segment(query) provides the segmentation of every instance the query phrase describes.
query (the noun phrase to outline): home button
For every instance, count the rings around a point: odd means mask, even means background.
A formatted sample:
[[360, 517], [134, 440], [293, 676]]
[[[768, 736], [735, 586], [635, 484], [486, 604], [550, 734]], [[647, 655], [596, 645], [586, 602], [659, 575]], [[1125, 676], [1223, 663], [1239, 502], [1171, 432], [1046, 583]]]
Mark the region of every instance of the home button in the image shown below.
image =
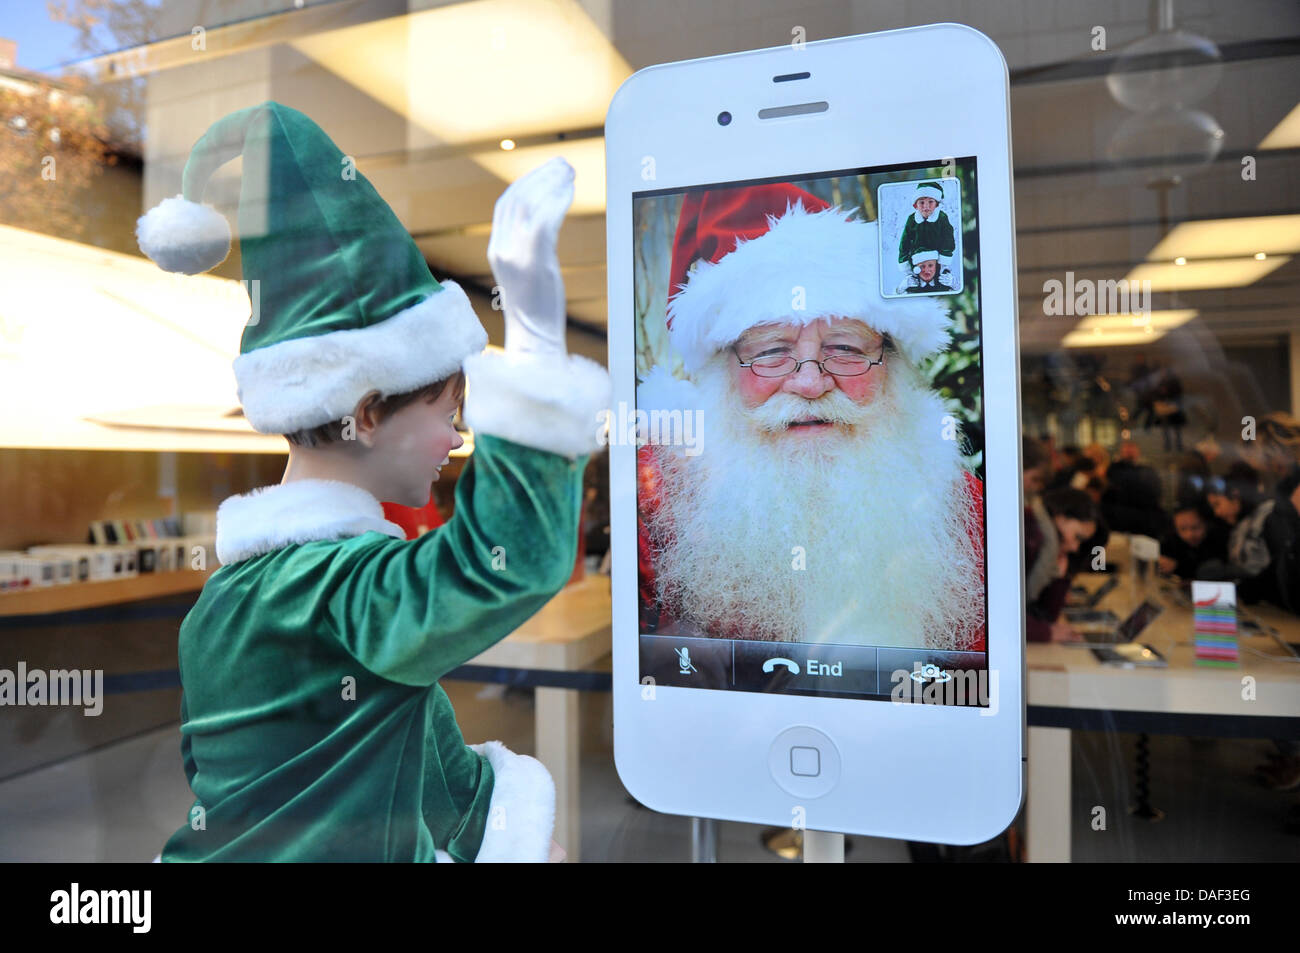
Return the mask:
[[798, 777], [816, 777], [820, 775], [820, 749], [810, 746], [793, 746], [790, 750], [790, 766], [791, 774]]
[[776, 783], [787, 793], [800, 798], [816, 798], [824, 795], [834, 788], [840, 777], [841, 762], [838, 750], [829, 737], [813, 728], [798, 726], [787, 729], [777, 736], [769, 751], [769, 769]]

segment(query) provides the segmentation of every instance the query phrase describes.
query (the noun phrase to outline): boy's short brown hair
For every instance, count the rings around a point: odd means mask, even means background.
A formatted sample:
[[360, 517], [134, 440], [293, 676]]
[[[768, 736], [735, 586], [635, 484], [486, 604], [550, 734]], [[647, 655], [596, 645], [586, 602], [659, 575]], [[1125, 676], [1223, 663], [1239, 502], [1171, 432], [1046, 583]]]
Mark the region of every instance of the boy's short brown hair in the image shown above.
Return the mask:
[[[454, 375], [412, 391], [377, 398], [375, 404], [380, 420], [419, 400], [432, 404], [440, 397], [447, 386], [455, 388], [457, 404], [463, 399], [465, 383], [464, 371], [458, 371]], [[283, 435], [292, 445], [311, 448], [342, 441], [345, 425], [342, 419]]]

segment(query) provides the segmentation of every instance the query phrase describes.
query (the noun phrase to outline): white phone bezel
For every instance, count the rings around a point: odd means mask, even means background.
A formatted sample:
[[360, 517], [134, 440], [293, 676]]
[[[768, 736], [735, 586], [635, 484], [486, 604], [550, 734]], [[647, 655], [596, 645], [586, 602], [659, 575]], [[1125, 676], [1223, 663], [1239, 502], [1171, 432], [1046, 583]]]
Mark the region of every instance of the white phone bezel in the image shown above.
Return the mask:
[[[996, 835], [1012, 821], [1022, 801], [1025, 721], [1022, 510], [1017, 312], [1007, 67], [997, 47], [985, 35], [962, 25], [941, 24], [648, 67], [629, 77], [612, 100], [606, 123], [608, 322], [613, 407], [636, 408], [633, 325], [632, 193], [965, 156], [976, 156], [984, 381], [989, 664], [996, 688], [992, 707], [978, 708], [655, 686], [651, 693], [639, 682], [636, 521], [635, 446], [615, 438], [610, 445], [615, 762], [624, 786], [643, 804], [661, 812], [954, 844], [976, 843]], [[794, 726], [810, 726], [832, 738], [842, 759], [842, 776], [832, 791], [814, 798], [794, 797], [777, 785], [767, 768], [769, 749], [777, 735]], [[937, 63], [961, 79], [962, 108], [924, 125], [914, 120], [933, 104], [933, 92], [899, 88], [898, 79], [919, 55], [931, 76]], [[823, 113], [759, 121], [759, 108], [818, 101], [830, 103]], [[775, 84], [772, 77], [807, 71], [808, 79]], [[734, 115], [727, 127], [716, 120], [723, 109]], [[648, 159], [656, 177], [644, 179]]]

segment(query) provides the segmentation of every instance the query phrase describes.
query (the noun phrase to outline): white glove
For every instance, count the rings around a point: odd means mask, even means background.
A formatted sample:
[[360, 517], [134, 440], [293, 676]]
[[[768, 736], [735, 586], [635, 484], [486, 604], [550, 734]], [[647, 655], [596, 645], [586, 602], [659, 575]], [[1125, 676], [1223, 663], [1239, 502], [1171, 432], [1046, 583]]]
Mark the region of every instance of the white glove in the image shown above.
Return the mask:
[[558, 231], [573, 198], [574, 169], [560, 156], [538, 167], [509, 186], [496, 203], [487, 255], [501, 298], [505, 321], [505, 348], [508, 353], [566, 354], [565, 331], [567, 322], [564, 287], [556, 251]]

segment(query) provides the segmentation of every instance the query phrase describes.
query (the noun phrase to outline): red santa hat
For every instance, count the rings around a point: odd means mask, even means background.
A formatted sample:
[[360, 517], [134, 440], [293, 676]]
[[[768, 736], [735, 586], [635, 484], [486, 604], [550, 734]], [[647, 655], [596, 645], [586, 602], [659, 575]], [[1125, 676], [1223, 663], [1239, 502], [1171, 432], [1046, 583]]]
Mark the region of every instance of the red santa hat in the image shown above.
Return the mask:
[[788, 182], [690, 193], [684, 200], [675, 237], [671, 267], [667, 325], [672, 346], [681, 355], [686, 372], [692, 375], [754, 325], [775, 323], [803, 326], [823, 318], [857, 318], [878, 332], [888, 334], [909, 361], [917, 362], [948, 347], [951, 325], [947, 309], [934, 298], [884, 298], [880, 292], [878, 224], [862, 221]]

